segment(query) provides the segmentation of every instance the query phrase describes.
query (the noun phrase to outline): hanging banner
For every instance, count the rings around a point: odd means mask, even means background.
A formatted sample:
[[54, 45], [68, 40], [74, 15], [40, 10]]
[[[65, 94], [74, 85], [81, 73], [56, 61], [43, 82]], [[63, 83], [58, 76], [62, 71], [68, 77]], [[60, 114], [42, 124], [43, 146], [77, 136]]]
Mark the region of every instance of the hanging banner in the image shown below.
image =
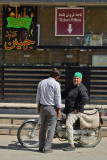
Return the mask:
[[17, 49], [22, 50], [33, 49], [34, 45], [36, 45], [38, 44], [37, 39], [38, 41], [37, 35], [37, 31], [36, 16], [36, 8], [34, 7], [25, 6], [27, 7], [22, 6], [20, 7], [15, 7], [5, 6], [3, 12], [5, 14], [3, 20], [3, 39], [4, 49], [7, 50]]
[[55, 35], [58, 36], [84, 36], [84, 8], [56, 8], [55, 13]]
[[7, 23], [8, 21], [7, 29], [8, 27], [19, 28], [23, 28], [21, 27], [28, 29], [30, 29], [31, 21], [32, 23], [32, 18], [29, 18], [29, 19], [25, 17], [24, 18], [20, 18], [16, 19], [11, 17], [7, 17]]

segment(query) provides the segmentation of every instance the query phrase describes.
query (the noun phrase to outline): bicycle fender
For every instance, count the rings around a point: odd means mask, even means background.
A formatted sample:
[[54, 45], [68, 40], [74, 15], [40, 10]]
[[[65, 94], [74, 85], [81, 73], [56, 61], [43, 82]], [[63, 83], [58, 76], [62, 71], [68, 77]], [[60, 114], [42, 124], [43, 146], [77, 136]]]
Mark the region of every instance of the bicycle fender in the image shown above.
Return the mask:
[[37, 122], [39, 120], [35, 119], [28, 119], [22, 122], [24, 125], [24, 123], [33, 122]]

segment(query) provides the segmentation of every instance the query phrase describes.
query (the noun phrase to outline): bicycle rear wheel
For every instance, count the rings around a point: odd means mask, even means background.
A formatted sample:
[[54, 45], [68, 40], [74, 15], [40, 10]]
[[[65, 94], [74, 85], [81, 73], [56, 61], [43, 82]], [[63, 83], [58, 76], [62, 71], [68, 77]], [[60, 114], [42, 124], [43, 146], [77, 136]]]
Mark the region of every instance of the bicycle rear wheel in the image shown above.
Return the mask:
[[87, 132], [87, 136], [85, 138], [81, 138], [79, 144], [83, 147], [90, 147], [88, 148], [94, 147], [101, 141], [102, 137], [102, 128], [100, 126], [97, 128], [92, 130], [92, 133], [88, 133], [88, 130]]

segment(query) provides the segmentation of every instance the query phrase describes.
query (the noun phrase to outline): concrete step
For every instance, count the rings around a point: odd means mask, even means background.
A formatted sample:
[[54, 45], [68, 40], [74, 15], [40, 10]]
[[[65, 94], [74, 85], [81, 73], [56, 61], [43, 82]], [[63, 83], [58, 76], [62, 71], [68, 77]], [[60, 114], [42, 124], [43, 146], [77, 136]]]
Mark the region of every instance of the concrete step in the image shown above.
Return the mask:
[[4, 108], [5, 107], [6, 107], [11, 108], [9, 107], [18, 108], [36, 108], [36, 103], [0, 103], [0, 107]]
[[6, 114], [4, 113], [11, 114], [24, 114], [22, 115], [26, 114], [24, 115], [29, 114], [37, 114], [36, 105], [35, 103], [0, 103], [0, 114]]
[[0, 124], [0, 128], [19, 128], [20, 126], [21, 125], [9, 124]]
[[[22, 123], [24, 120], [32, 118], [37, 118], [40, 116], [38, 115], [30, 115], [14, 114], [0, 114], [0, 134], [4, 134], [15, 135], [17, 134], [17, 131], [19, 127]], [[102, 117], [104, 124], [102, 126], [103, 132], [103, 136], [107, 136], [107, 116], [102, 116]]]
[[[0, 103], [0, 108], [31, 108], [36, 109], [37, 105], [36, 107], [36, 100], [35, 103], [7, 103], [3, 102], [5, 103]], [[87, 104], [83, 107], [86, 109], [90, 109], [97, 108], [107, 109], [107, 105], [101, 105], [91, 104]], [[62, 108], [65, 107], [65, 104], [62, 104]]]
[[23, 119], [34, 118], [38, 118], [40, 116], [38, 115], [29, 115], [15, 114], [0, 114], [0, 119]]
[[102, 127], [102, 133], [103, 137], [107, 137], [107, 127]]
[[30, 115], [16, 114], [0, 114], [0, 134], [4, 134], [15, 135], [17, 134], [17, 131], [19, 127], [22, 123], [23, 121], [27, 119], [31, 119], [34, 118], [34, 119], [39, 117], [39, 115]]
[[[34, 103], [0, 103], [0, 126], [1, 124], [0, 129], [0, 134], [5, 134], [16, 135], [17, 133], [18, 125], [20, 126], [24, 120], [32, 118], [38, 118], [39, 116], [36, 110], [36, 104]], [[105, 105], [99, 105], [91, 104], [87, 104], [86, 106], [85, 104], [85, 109], [91, 109], [96, 108], [107, 109], [107, 106]], [[103, 116], [104, 122], [103, 127], [107, 126], [107, 120], [106, 116]], [[104, 133], [105, 136], [107, 132], [106, 128], [105, 128]], [[62, 108], [66, 105], [62, 104]]]
[[[38, 114], [36, 108], [37, 107], [35, 103], [0, 103], [0, 114], [6, 114], [4, 113], [9, 114], [21, 114], [26, 115], [26, 114], [30, 115], [31, 113], [31, 115]], [[98, 105], [92, 104], [88, 104], [83, 108], [88, 109], [95, 109], [93, 108], [105, 109], [107, 110], [107, 105]], [[62, 104], [62, 108], [66, 107], [64, 106], [66, 105]], [[107, 116], [107, 111], [106, 113]]]

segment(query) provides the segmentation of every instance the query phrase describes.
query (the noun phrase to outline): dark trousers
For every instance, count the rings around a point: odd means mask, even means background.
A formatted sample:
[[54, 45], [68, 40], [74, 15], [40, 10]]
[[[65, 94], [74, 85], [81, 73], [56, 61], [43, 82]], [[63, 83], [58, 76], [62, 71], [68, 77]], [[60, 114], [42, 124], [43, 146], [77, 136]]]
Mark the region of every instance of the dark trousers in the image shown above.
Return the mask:
[[55, 107], [51, 106], [41, 105], [40, 110], [41, 125], [39, 135], [39, 148], [42, 149], [46, 150], [50, 150], [52, 145], [52, 141], [54, 136], [55, 129], [57, 120], [57, 109]]

